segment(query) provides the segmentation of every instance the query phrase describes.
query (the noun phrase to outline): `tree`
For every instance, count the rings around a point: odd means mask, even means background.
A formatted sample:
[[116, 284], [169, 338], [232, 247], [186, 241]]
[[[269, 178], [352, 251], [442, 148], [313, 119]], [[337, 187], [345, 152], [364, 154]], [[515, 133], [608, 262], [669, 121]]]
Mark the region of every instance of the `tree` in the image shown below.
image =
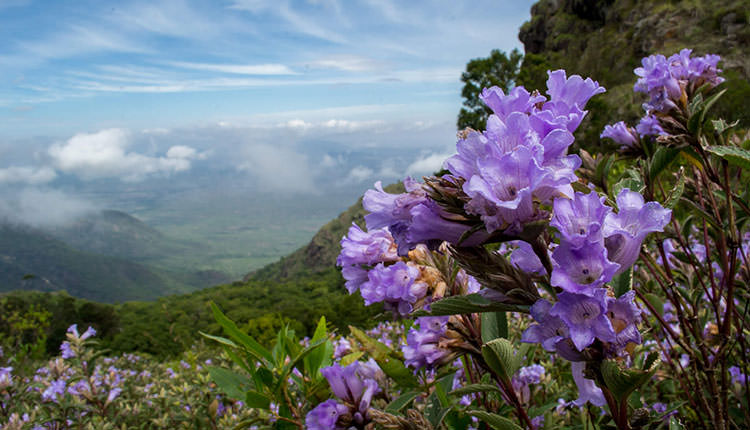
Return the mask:
[[515, 84], [523, 56], [516, 48], [508, 55], [500, 50], [494, 49], [487, 58], [472, 59], [466, 66], [466, 71], [462, 73], [461, 80], [464, 84], [462, 91], [463, 105], [458, 116], [457, 126], [459, 130], [469, 127], [478, 130], [484, 129], [488, 117], [492, 112], [482, 102], [479, 97], [483, 89], [493, 86], [497, 86], [507, 93]]

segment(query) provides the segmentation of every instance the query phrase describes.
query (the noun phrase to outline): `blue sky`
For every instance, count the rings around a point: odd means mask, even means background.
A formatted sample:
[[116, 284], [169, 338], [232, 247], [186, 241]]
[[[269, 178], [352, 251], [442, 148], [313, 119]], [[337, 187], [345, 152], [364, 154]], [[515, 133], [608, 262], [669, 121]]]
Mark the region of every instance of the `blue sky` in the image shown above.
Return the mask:
[[337, 172], [338, 180], [357, 185], [357, 193], [377, 179], [388, 180], [429, 171], [451, 152], [455, 141], [455, 118], [460, 106], [460, 75], [469, 59], [486, 56], [493, 47], [506, 51], [522, 47], [517, 39], [518, 27], [529, 18], [530, 0], [458, 1], [333, 0], [121, 1], [50, 1], [0, 0], [0, 188], [1, 195], [27, 187], [74, 194], [87, 186], [188, 180], [193, 174], [236, 175], [239, 180], [308, 193], [321, 178]]

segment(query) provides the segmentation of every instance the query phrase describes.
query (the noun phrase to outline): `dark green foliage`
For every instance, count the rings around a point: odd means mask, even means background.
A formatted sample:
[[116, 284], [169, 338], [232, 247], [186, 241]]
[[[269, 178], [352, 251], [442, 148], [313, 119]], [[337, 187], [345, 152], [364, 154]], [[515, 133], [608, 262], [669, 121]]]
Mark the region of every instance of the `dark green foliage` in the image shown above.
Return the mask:
[[507, 93], [515, 84], [523, 55], [516, 49], [507, 54], [494, 48], [488, 58], [479, 58], [469, 61], [466, 67], [466, 71], [462, 73], [461, 80], [464, 84], [462, 95], [464, 101], [458, 117], [457, 125], [459, 130], [469, 127], [476, 130], [481, 130], [485, 128], [487, 118], [491, 114], [491, 110], [484, 105], [479, 98], [482, 89], [497, 86]]

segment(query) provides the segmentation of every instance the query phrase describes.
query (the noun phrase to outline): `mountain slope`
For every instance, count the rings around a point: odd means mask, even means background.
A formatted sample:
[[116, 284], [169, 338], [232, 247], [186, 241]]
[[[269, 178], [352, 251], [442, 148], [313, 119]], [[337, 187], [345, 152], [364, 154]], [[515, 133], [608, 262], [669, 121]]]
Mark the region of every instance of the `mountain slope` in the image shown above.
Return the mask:
[[47, 233], [28, 227], [6, 224], [0, 226], [0, 291], [21, 290], [31, 290], [48, 291], [65, 290], [74, 296], [102, 302], [116, 302], [128, 300], [146, 300], [169, 294], [186, 292], [192, 289], [177, 275], [123, 259], [93, 254], [77, 250]]

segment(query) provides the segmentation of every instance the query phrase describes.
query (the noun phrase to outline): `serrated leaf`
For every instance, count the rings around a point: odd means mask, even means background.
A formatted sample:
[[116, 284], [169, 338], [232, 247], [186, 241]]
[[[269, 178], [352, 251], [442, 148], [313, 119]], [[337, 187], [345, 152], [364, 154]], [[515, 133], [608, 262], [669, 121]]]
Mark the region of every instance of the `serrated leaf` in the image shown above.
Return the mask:
[[677, 181], [674, 186], [667, 198], [665, 205], [667, 208], [672, 209], [674, 208], [681, 197], [684, 191], [685, 181], [686, 183], [686, 177], [684, 173], [684, 169], [681, 167], [677, 177]]
[[426, 316], [440, 316], [475, 313], [505, 311], [515, 311], [524, 310], [524, 307], [489, 301], [477, 293], [473, 294], [447, 297], [433, 303], [430, 311], [419, 310], [411, 315], [415, 317]]
[[253, 384], [250, 379], [243, 375], [237, 374], [229, 370], [222, 368], [213, 366], [209, 366], [207, 369], [211, 379], [224, 394], [233, 399], [238, 400], [245, 400], [245, 392], [253, 388]]
[[633, 283], [633, 267], [631, 267], [625, 271], [614, 277], [611, 283], [614, 291], [615, 297], [618, 298], [632, 289]]
[[385, 412], [392, 414], [396, 414], [406, 407], [414, 399], [422, 393], [418, 391], [410, 391], [403, 394], [388, 404], [385, 409]]
[[496, 414], [491, 413], [483, 411], [468, 411], [467, 413], [481, 420], [487, 424], [491, 427], [496, 430], [523, 430], [522, 428], [509, 419]]
[[706, 150], [722, 158], [731, 164], [741, 168], [750, 170], [750, 151], [742, 148], [731, 146], [709, 146]]
[[482, 346], [482, 355], [487, 365], [500, 377], [507, 380], [511, 378], [520, 365], [520, 359], [514, 353], [513, 345], [506, 339], [500, 337], [489, 342]]
[[614, 396], [619, 403], [626, 400], [629, 395], [648, 381], [656, 370], [657, 358], [657, 354], [650, 354], [646, 360], [642, 369], [623, 369], [615, 360], [606, 360], [602, 362], [601, 369], [601, 373], [605, 384], [609, 390]]
[[508, 338], [508, 324], [506, 312], [486, 312], [481, 314], [481, 333], [482, 341], [485, 343], [497, 338]]
[[463, 396], [469, 394], [477, 393], [482, 392], [500, 392], [500, 389], [496, 385], [486, 384], [472, 384], [453, 390], [449, 394], [457, 396]]

